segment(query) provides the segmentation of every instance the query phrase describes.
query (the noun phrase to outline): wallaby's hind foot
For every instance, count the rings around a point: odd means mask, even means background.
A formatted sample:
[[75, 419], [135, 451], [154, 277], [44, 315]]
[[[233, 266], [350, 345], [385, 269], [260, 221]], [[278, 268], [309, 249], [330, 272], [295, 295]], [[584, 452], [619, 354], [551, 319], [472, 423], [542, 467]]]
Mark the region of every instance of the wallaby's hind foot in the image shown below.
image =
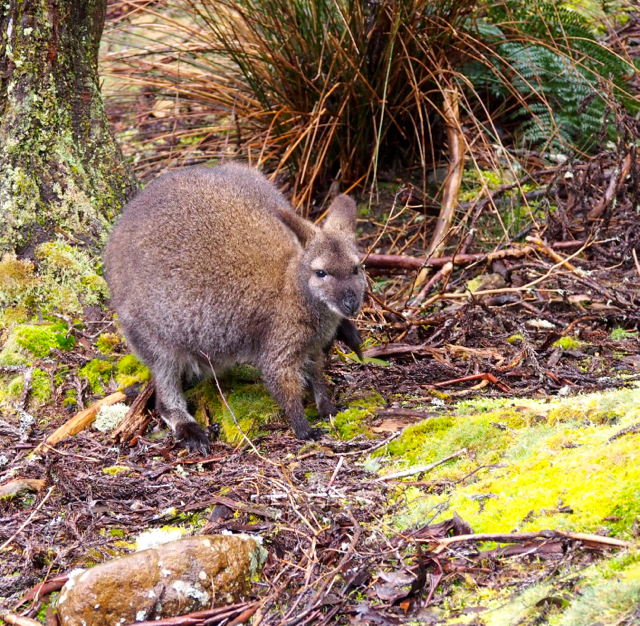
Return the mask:
[[189, 452], [199, 452], [204, 455], [208, 454], [210, 450], [210, 441], [208, 435], [198, 423], [194, 421], [180, 422], [172, 428], [176, 440], [186, 447]]

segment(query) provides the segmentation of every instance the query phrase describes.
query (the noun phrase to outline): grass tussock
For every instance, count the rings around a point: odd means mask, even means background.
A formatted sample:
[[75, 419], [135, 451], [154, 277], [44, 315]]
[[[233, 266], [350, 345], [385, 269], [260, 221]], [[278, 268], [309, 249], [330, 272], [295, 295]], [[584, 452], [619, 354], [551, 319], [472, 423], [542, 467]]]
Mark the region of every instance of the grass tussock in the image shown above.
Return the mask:
[[[460, 107], [459, 129], [474, 161], [484, 154], [485, 167], [500, 171], [517, 167], [514, 159], [495, 149], [505, 136], [505, 127], [520, 145], [537, 145], [542, 150], [590, 150], [598, 140], [598, 132], [608, 114], [607, 94], [622, 101], [631, 111], [638, 107], [627, 84], [635, 69], [630, 59], [601, 39], [611, 26], [625, 19], [627, 7], [619, 2], [612, 14], [591, 14], [554, 0], [474, 2], [456, 0], [428, 3], [411, 0], [314, 0], [179, 0], [161, 5], [140, 0], [126, 3], [127, 11], [116, 15], [108, 31], [103, 56], [104, 72], [119, 81], [106, 84], [112, 110], [119, 100], [136, 99], [136, 125], [141, 128], [135, 166], [144, 179], [172, 167], [228, 157], [241, 157], [273, 174], [288, 173], [295, 206], [309, 208], [315, 194], [337, 181], [343, 190], [372, 185], [378, 179], [409, 168], [423, 187], [444, 146], [443, 102], [445, 93], [453, 91]], [[145, 153], [145, 132], [150, 140]]]

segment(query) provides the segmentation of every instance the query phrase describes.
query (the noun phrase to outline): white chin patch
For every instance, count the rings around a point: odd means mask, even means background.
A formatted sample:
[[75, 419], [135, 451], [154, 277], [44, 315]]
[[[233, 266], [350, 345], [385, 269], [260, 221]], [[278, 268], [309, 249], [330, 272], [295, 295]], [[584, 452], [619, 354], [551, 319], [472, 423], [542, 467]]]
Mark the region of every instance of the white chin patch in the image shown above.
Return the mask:
[[342, 318], [345, 317], [344, 313], [334, 305], [331, 303], [326, 302], [328, 303], [326, 303], [329, 309], [337, 315]]

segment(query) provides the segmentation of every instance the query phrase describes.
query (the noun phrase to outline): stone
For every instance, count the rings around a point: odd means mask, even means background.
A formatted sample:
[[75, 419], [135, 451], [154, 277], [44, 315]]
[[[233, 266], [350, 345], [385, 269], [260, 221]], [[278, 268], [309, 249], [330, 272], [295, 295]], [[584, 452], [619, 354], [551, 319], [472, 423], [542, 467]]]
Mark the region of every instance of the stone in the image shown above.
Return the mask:
[[38, 492], [45, 488], [45, 480], [37, 479], [15, 479], [1, 486], [0, 487], [0, 499], [11, 499], [18, 496], [23, 495], [28, 492]]
[[251, 579], [258, 573], [266, 557], [266, 552], [257, 540], [246, 535], [201, 535], [178, 540], [112, 560], [89, 569], [72, 571], [59, 597], [57, 611], [63, 626], [116, 626], [177, 616], [197, 611], [242, 601], [249, 591]]

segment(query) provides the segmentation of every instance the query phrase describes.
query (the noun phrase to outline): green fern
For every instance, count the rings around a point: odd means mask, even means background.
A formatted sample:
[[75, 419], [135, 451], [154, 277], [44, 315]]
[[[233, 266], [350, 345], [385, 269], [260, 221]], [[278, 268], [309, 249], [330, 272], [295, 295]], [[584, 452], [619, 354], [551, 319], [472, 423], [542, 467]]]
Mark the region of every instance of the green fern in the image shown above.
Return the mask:
[[516, 110], [515, 117], [521, 122], [519, 128], [520, 141], [530, 144], [550, 143], [555, 149], [566, 150], [572, 148], [587, 150], [594, 147], [605, 118], [607, 103], [602, 94], [604, 84], [609, 85], [615, 96], [634, 114], [638, 109], [638, 103], [627, 87], [626, 81], [634, 68], [597, 41], [583, 15], [565, 8], [556, 0], [524, 3], [520, 0], [507, 0], [491, 7], [481, 19], [467, 25], [467, 30], [483, 40], [489, 51], [483, 64], [477, 61], [465, 66], [465, 73], [476, 89], [484, 89], [495, 99], [502, 99], [506, 104], [515, 91], [527, 105]]

